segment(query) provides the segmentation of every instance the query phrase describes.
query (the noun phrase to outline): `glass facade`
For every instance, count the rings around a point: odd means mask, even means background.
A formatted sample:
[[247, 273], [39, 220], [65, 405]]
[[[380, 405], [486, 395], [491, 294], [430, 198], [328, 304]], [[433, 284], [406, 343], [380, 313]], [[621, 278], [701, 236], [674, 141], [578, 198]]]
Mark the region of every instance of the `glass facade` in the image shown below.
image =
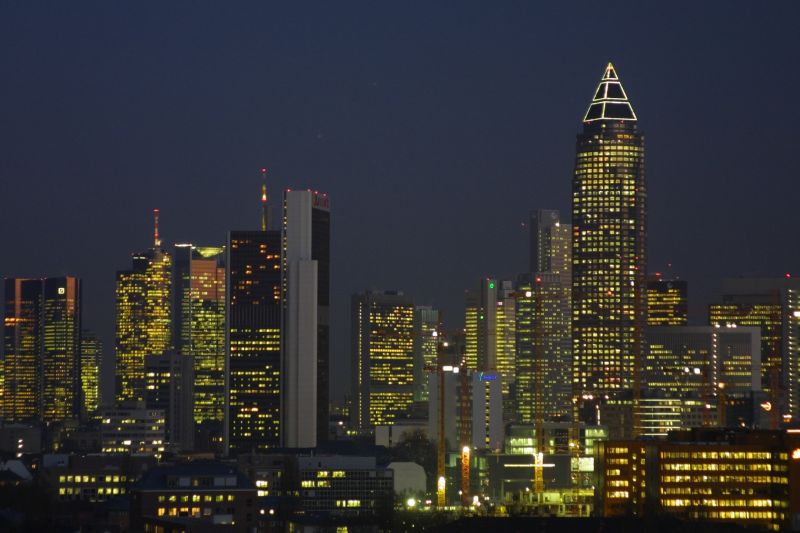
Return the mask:
[[685, 280], [663, 279], [656, 275], [647, 280], [647, 326], [685, 326], [688, 322], [688, 303], [687, 299], [688, 285]]
[[40, 415], [40, 384], [39, 361], [41, 340], [40, 331], [40, 316], [42, 304], [42, 281], [38, 279], [9, 278], [5, 280], [4, 347], [5, 358], [3, 364], [3, 419], [7, 421], [23, 421], [37, 419]]
[[225, 320], [225, 286], [224, 247], [200, 247], [189, 245], [176, 245], [174, 253], [173, 286], [173, 343], [177, 353], [191, 358], [194, 370], [193, 417], [197, 424], [207, 421], [222, 422], [224, 409]]
[[355, 420], [359, 428], [369, 428], [379, 425], [391, 424], [397, 417], [405, 415], [413, 401], [414, 393], [414, 344], [413, 335], [414, 307], [411, 299], [398, 292], [373, 293], [369, 291], [352, 297], [353, 351], [355, 374]]
[[100, 370], [103, 348], [102, 343], [98, 337], [92, 332], [88, 330], [82, 330], [81, 339], [80, 371], [84, 410], [86, 416], [91, 419], [97, 418], [100, 404], [99, 382]]
[[144, 359], [146, 355], [160, 355], [171, 348], [171, 287], [172, 257], [158, 246], [146, 252], [133, 255], [132, 269], [124, 271], [118, 271], [116, 279], [116, 362], [117, 376], [116, 397], [118, 402], [144, 399], [145, 392]]

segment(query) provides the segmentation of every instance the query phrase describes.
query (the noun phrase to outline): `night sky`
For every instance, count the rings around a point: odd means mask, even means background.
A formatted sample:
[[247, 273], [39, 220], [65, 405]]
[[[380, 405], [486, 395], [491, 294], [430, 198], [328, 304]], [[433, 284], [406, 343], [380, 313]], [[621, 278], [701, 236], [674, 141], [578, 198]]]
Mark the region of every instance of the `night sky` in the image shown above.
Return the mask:
[[576, 133], [606, 62], [614, 61], [646, 135], [650, 271], [662, 270], [672, 261], [674, 273], [688, 279], [693, 320], [701, 321], [723, 275], [800, 273], [798, 189], [800, 145], [800, 3], [710, 2], [636, 2], [542, 3], [536, 2], [323, 2], [315, 3], [129, 2], [0, 2], [0, 276], [78, 275], [84, 279], [84, 324], [104, 337], [107, 362], [113, 360], [114, 271], [130, 267], [130, 254], [152, 245], [152, 208], [160, 207], [163, 242], [223, 243], [227, 230], [259, 227], [259, 167], [269, 166], [271, 198], [278, 200], [283, 187], [318, 189], [330, 193], [332, 210], [332, 274], [334, 398], [349, 388], [349, 294], [366, 288], [401, 289], [421, 303], [441, 306], [449, 327], [462, 324], [463, 291], [484, 276], [512, 276], [527, 269], [527, 233], [521, 224], [536, 207], [559, 208], [568, 220]]

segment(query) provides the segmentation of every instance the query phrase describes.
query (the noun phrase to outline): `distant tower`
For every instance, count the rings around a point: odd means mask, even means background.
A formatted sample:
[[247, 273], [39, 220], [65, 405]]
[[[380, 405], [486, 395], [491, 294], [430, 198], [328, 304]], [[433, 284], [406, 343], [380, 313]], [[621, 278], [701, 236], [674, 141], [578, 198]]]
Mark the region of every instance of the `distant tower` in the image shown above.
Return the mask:
[[666, 279], [657, 273], [648, 277], [647, 284], [647, 326], [686, 326], [688, 322], [688, 281], [675, 279]]
[[286, 190], [283, 197], [282, 261], [283, 291], [283, 414], [283, 445], [290, 447], [312, 447], [327, 439], [329, 419], [329, 371], [330, 259], [330, 212], [328, 195], [315, 191], [298, 191]]
[[281, 359], [281, 348], [283, 335], [281, 287], [281, 232], [267, 229], [266, 183], [262, 183], [261, 205], [262, 209], [261, 230], [241, 230], [228, 232], [225, 294], [227, 301], [225, 411], [225, 450], [231, 455], [260, 451], [281, 446], [282, 425], [281, 420], [281, 398], [283, 387]]
[[86, 416], [90, 419], [94, 419], [98, 417], [100, 405], [100, 398], [99, 387], [103, 348], [102, 343], [94, 332], [84, 329], [81, 335], [81, 354], [80, 358], [82, 391], [83, 391], [83, 404]]
[[115, 346], [117, 375], [116, 398], [119, 402], [129, 400], [144, 400], [146, 387], [144, 367], [146, 355], [160, 355], [171, 348], [171, 286], [172, 256], [162, 249], [158, 226], [159, 210], [154, 209], [154, 247], [145, 252], [132, 254], [132, 266], [130, 270], [118, 271], [116, 279], [116, 339]]
[[268, 207], [267, 184], [266, 182], [267, 178], [267, 167], [261, 169], [262, 182], [261, 193], [261, 230], [265, 232], [268, 230]]
[[414, 306], [411, 298], [398, 291], [368, 292], [352, 296], [352, 347], [353, 353], [352, 368], [354, 372], [354, 421], [361, 429], [372, 428], [376, 425], [391, 424], [397, 417], [406, 414], [413, 400], [414, 392]]
[[637, 119], [614, 67], [608, 63], [583, 121], [583, 132], [577, 136], [577, 152], [573, 183], [573, 259], [573, 383], [578, 395], [595, 395], [637, 390], [636, 370], [642, 362], [646, 311], [646, 200], [644, 152], [644, 138], [638, 127]]

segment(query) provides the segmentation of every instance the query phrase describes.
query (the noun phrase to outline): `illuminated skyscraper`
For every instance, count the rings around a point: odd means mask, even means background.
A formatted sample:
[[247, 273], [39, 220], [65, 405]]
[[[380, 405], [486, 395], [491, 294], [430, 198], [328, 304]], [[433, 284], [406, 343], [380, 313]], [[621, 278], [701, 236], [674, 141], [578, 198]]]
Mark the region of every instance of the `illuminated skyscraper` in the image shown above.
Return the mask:
[[227, 286], [226, 295], [228, 300], [227, 355], [227, 421], [225, 425], [225, 448], [233, 455], [244, 452], [261, 451], [281, 444], [281, 308], [281, 236], [279, 231], [233, 231], [229, 233], [227, 251]]
[[283, 435], [283, 445], [290, 447], [314, 447], [318, 442], [327, 440], [329, 420], [329, 335], [330, 293], [330, 221], [329, 198], [326, 194], [313, 191], [298, 191], [286, 190], [283, 197], [282, 267], [283, 326], [284, 330], [282, 354], [283, 372]]
[[466, 339], [465, 364], [468, 369], [479, 370], [495, 370], [497, 362], [497, 318], [498, 284], [497, 280], [488, 278], [480, 280], [480, 285], [477, 291], [467, 291], [465, 298], [465, 335]]
[[81, 408], [80, 346], [81, 318], [81, 284], [78, 278], [68, 276], [57, 278], [35, 279], [5, 279], [4, 360], [4, 419], [8, 421], [39, 420], [47, 423], [79, 418]]
[[722, 284], [722, 302], [709, 305], [709, 323], [715, 325], [757, 326], [761, 331], [761, 388], [768, 394], [769, 400], [776, 407], [775, 412], [791, 415], [796, 421], [800, 414], [800, 279], [788, 277], [775, 278], [726, 278]]
[[172, 343], [177, 354], [191, 359], [194, 371], [193, 419], [198, 424], [208, 421], [222, 422], [224, 409], [225, 331], [225, 276], [224, 259], [225, 249], [221, 247], [201, 247], [188, 244], [176, 244], [174, 252], [174, 264], [172, 277], [173, 311]]
[[359, 428], [366, 429], [378, 425], [391, 424], [398, 416], [407, 412], [413, 400], [414, 392], [414, 307], [411, 298], [395, 291], [377, 292], [368, 291], [363, 294], [357, 294], [352, 296], [352, 339], [354, 383], [354, 421]]
[[164, 413], [166, 443], [170, 444], [172, 449], [179, 451], [190, 451], [194, 449], [194, 433], [193, 404], [194, 381], [193, 362], [190, 357], [171, 351], [162, 354], [145, 356], [145, 373], [147, 384], [145, 404], [148, 410], [158, 410]]
[[57, 278], [47, 278], [43, 280], [43, 296], [41, 329], [42, 339], [41, 374], [42, 418], [43, 422], [59, 422], [69, 419], [77, 419], [81, 412], [80, 350], [81, 346], [81, 283], [79, 278], [68, 276]]
[[536, 423], [537, 408], [542, 421], [562, 419], [571, 416], [571, 346], [569, 306], [560, 274], [539, 273], [534, 275], [532, 280], [523, 280], [518, 283], [516, 294], [516, 334], [517, 340], [515, 397], [518, 420], [523, 423]]
[[99, 380], [103, 349], [101, 340], [91, 331], [84, 329], [81, 335], [81, 340], [80, 371], [84, 412], [87, 417], [91, 419], [97, 418], [99, 414], [100, 401]]
[[637, 125], [637, 119], [614, 67], [609, 62], [583, 121], [583, 132], [577, 136], [577, 151], [573, 185], [572, 310], [573, 316], [573, 382], [576, 394], [585, 395], [636, 389], [635, 371], [642, 362], [644, 329], [646, 320], [646, 201], [644, 151], [644, 138]]
[[559, 210], [539, 209], [530, 212], [530, 272], [553, 273], [560, 274], [563, 278], [564, 285], [571, 288], [572, 256], [572, 225], [561, 223]]
[[687, 299], [688, 285], [685, 280], [669, 279], [662, 278], [658, 273], [649, 277], [647, 283], [647, 326], [685, 326], [688, 322], [688, 303]]
[[504, 411], [510, 413], [513, 409], [513, 399], [511, 393], [514, 387], [516, 371], [515, 367], [516, 355], [516, 321], [515, 290], [513, 281], [506, 280], [497, 282], [497, 299], [495, 312], [496, 322], [496, 360], [495, 369], [501, 378], [501, 388], [503, 399]]
[[436, 367], [439, 341], [438, 336], [441, 329], [439, 310], [428, 306], [416, 306], [414, 312], [414, 375], [415, 391], [414, 395], [415, 401], [427, 401], [428, 397], [427, 369]]
[[25, 421], [37, 419], [41, 413], [41, 388], [40, 375], [42, 284], [42, 280], [36, 279], [6, 278], [5, 284], [4, 340], [3, 419], [7, 421]]
[[116, 283], [116, 366], [117, 376], [116, 397], [118, 402], [133, 400], [144, 400], [146, 383], [144, 377], [144, 359], [146, 355], [159, 355], [171, 348], [171, 287], [172, 257], [162, 249], [158, 233], [158, 210], [155, 210], [156, 228], [153, 249], [132, 255], [132, 269], [117, 272]]

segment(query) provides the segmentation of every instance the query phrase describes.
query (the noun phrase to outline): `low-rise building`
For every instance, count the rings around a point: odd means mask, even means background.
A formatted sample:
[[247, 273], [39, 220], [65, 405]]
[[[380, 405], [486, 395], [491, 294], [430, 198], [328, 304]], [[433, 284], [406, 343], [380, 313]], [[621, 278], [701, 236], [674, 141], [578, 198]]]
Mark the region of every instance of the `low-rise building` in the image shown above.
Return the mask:
[[102, 453], [122, 453], [160, 455], [165, 450], [165, 418], [164, 411], [160, 409], [147, 409], [143, 402], [127, 402], [112, 408], [102, 410], [100, 437], [101, 436]]
[[228, 525], [227, 531], [250, 532], [257, 523], [256, 498], [256, 486], [233, 466], [213, 461], [198, 461], [168, 466], [159, 466], [148, 470], [142, 478], [131, 490], [131, 530], [142, 531], [145, 525], [156, 523], [151, 519], [184, 519], [193, 524]]
[[763, 430], [730, 430], [706, 428], [697, 428], [691, 430], [671, 432], [664, 441], [648, 440], [609, 441], [597, 443], [595, 450], [595, 510], [602, 516], [645, 515], [655, 513], [670, 513], [687, 520], [716, 521], [764, 527], [775, 530], [795, 528], [800, 516], [800, 430], [773, 431]]

